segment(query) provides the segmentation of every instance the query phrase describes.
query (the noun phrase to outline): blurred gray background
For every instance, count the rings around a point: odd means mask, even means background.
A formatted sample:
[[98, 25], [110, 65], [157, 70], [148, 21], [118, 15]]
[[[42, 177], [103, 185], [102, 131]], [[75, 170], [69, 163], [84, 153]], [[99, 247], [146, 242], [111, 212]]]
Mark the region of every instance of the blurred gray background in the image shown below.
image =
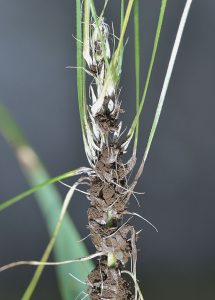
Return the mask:
[[[158, 235], [146, 224], [138, 219], [135, 224], [138, 229], [144, 228], [139, 243], [138, 275], [146, 300], [188, 300], [215, 300], [215, 217], [214, 177], [215, 163], [214, 115], [215, 105], [214, 98], [215, 44], [214, 40], [215, 20], [215, 0], [194, 0], [177, 59], [159, 126], [143, 175], [137, 187], [137, 191], [144, 191], [145, 195], [138, 198], [142, 204], [141, 209], [137, 208], [135, 201], [131, 201], [132, 210], [136, 210], [155, 224], [159, 230]], [[75, 71], [64, 68], [69, 65], [76, 65], [75, 41], [71, 35], [75, 35], [75, 0], [0, 0], [0, 99], [6, 105], [23, 129], [27, 137], [53, 176], [87, 164], [83, 148], [78, 113]], [[34, 197], [30, 197], [0, 214], [0, 264], [23, 259], [39, 259], [48, 241], [47, 231]], [[151, 124], [167, 66], [168, 60], [185, 0], [171, 0], [168, 4], [157, 57], [142, 119], [138, 157], [140, 161]], [[12, 152], [4, 140], [0, 136], [0, 202], [5, 200], [28, 188]], [[154, 0], [141, 1], [141, 81], [143, 86], [152, 48], [159, 10], [160, 1]], [[123, 88], [121, 96], [126, 110], [124, 121], [129, 126], [134, 115], [135, 92], [132, 21], [127, 34], [129, 40], [126, 47], [121, 85]], [[23, 292], [34, 271], [32, 267], [22, 267], [0, 274], [0, 300], [20, 299]], [[47, 268], [42, 277], [33, 298], [43, 300], [47, 299], [60, 300], [54, 268]], [[76, 193], [70, 212], [83, 237], [87, 234], [87, 225], [86, 211], [89, 203]], [[119, 1], [110, 0], [106, 15], [108, 24], [114, 21], [116, 33], [119, 20]], [[88, 238], [86, 243], [90, 252], [95, 251]], [[67, 190], [58, 184], [63, 197]], [[101, 8], [103, 1], [97, 0], [97, 7]]]

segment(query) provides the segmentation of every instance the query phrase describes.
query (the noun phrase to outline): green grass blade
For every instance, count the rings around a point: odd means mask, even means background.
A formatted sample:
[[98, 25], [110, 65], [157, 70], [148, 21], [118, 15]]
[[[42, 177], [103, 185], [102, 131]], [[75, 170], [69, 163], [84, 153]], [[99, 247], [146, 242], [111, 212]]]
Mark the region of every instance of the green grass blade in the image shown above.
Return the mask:
[[131, 12], [134, 1], [135, 0], [129, 0], [126, 11], [124, 18], [124, 19], [121, 30], [119, 41], [117, 48], [114, 54], [112, 65], [113, 69], [115, 67], [118, 60], [119, 55], [121, 50], [123, 46], [124, 37], [127, 27]]
[[101, 13], [99, 17], [100, 18], [102, 18], [105, 12], [107, 5], [109, 1], [110, 0], [105, 0], [105, 3]]
[[181, 19], [177, 33], [172, 51], [166, 74], [163, 85], [162, 89], [157, 108], [152, 126], [147, 144], [144, 155], [143, 160], [143, 164], [146, 161], [151, 145], [158, 123], [161, 113], [163, 105], [166, 95], [169, 84], [172, 74], [173, 69], [178, 51], [180, 44], [183, 32], [187, 19], [192, 2], [192, 0], [187, 0]]
[[[135, 0], [134, 3], [134, 42], [135, 62], [135, 71], [136, 91], [136, 111], [137, 113], [139, 108], [140, 92], [140, 41], [139, 22], [139, 0]], [[139, 124], [139, 120], [138, 118], [135, 135], [134, 146], [135, 150], [137, 147], [138, 140]]]
[[139, 108], [134, 119], [130, 129], [128, 133], [128, 137], [132, 136], [137, 126], [139, 119], [141, 113], [143, 108], [147, 92], [151, 76], [153, 67], [155, 60], [156, 55], [159, 41], [164, 16], [167, 2], [167, 0], [162, 0], [161, 5], [161, 7], [158, 22], [155, 38], [154, 43], [151, 59], [148, 72], [146, 81], [144, 89], [142, 98], [140, 102]]
[[121, 0], [121, 20], [120, 24], [121, 30], [122, 32], [122, 28], [124, 20], [124, 9], [125, 5], [124, 0]]
[[[0, 212], [5, 209], [18, 202], [22, 200], [28, 196], [36, 192], [40, 189], [52, 184], [59, 181], [76, 175], [77, 174], [77, 170], [74, 170], [52, 178], [41, 183], [26, 191], [21, 193], [10, 199], [0, 204]], [[25, 151], [27, 150], [23, 148], [24, 152]]]
[[[34, 186], [50, 180], [47, 172], [41, 163], [35, 152], [32, 149], [25, 138], [20, 129], [4, 107], [0, 104], [0, 130], [13, 147], [24, 174], [29, 185]], [[61, 261], [82, 256], [87, 256], [88, 254], [86, 249], [82, 243], [77, 243], [81, 238], [68, 214], [66, 213], [63, 220], [59, 234], [54, 245], [54, 253], [56, 261]], [[74, 299], [83, 289], [72, 277], [68, 276], [68, 273], [72, 273], [80, 279], [84, 280], [92, 268], [92, 262], [86, 262], [82, 264], [75, 264], [69, 267], [69, 265], [61, 266], [56, 269], [61, 293], [64, 300]], [[49, 233], [52, 235], [56, 226], [61, 210], [62, 200], [57, 190], [54, 186], [47, 186], [42, 189], [37, 191], [35, 195], [39, 206], [46, 222]], [[31, 286], [31, 287], [24, 299], [29, 299], [34, 290], [35, 286]], [[38, 281], [42, 271], [41, 269], [39, 274], [37, 271], [36, 281]], [[26, 155], [28, 152], [28, 163], [26, 163]], [[20, 154], [23, 150], [25, 151], [24, 155]], [[48, 256], [46, 251], [46, 261], [49, 255]], [[49, 245], [49, 251], [51, 252], [50, 247]]]
[[[90, 8], [89, 1], [87, 0], [85, 1], [84, 2], [84, 17], [83, 36], [83, 53], [81, 53], [82, 59], [82, 65], [85, 70], [86, 66], [86, 63], [83, 57], [83, 54], [85, 50], [85, 47], [88, 45], [90, 51], [89, 33], [90, 13]], [[82, 98], [83, 116], [83, 121], [87, 121], [87, 107], [86, 100], [87, 102], [86, 95], [86, 74], [83, 70], [82, 73]]]
[[83, 66], [83, 55], [82, 51], [83, 49], [81, 41], [82, 42], [83, 41], [82, 36], [82, 17], [81, 6], [81, 2], [80, 0], [76, 0], [76, 34], [77, 38], [76, 47], [77, 51], [76, 55], [77, 63], [77, 83], [78, 101], [79, 109], [81, 125], [82, 129], [82, 134], [84, 134], [84, 128], [83, 119], [84, 121], [83, 114], [83, 72], [84, 72], [82, 68]]
[[[124, 14], [125, 6], [124, 0], [121, 0], [121, 6], [120, 21], [120, 34], [121, 36], [124, 21], [125, 13]], [[121, 73], [122, 69], [123, 58], [124, 48], [125, 47], [122, 47], [119, 53], [118, 64], [119, 73]], [[124, 44], [124, 40], [123, 38], [123, 42]]]
[[0, 103], [0, 132], [4, 137], [14, 148], [18, 148], [27, 145], [27, 141], [23, 134], [21, 133], [21, 129], [8, 112], [6, 108]]

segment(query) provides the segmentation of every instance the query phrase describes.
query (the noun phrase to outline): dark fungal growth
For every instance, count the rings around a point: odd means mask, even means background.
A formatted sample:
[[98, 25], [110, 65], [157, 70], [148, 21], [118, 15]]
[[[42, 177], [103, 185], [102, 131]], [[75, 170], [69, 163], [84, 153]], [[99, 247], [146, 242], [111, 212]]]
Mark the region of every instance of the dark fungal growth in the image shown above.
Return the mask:
[[[84, 56], [92, 76], [93, 76], [93, 82], [90, 86], [90, 93], [92, 104], [87, 105], [87, 109], [88, 115], [85, 119], [85, 148], [88, 159], [93, 171], [89, 177], [90, 181], [89, 196], [90, 206], [87, 213], [88, 217], [88, 228], [90, 232], [91, 240], [98, 252], [103, 253], [94, 269], [89, 275], [87, 280], [89, 297], [94, 300], [102, 299], [115, 300], [140, 299], [134, 291], [134, 284], [129, 281], [123, 276], [122, 271], [128, 262], [131, 261], [131, 272], [136, 280], [136, 269], [137, 251], [136, 246], [137, 234], [129, 219], [126, 222], [124, 215], [128, 213], [128, 203], [134, 186], [128, 184], [128, 176], [135, 164], [136, 160], [135, 152], [126, 164], [123, 160], [123, 156], [130, 141], [121, 141], [120, 135], [122, 124], [119, 120], [120, 114], [124, 112], [119, 101], [118, 82], [119, 82], [120, 72], [116, 74], [111, 74], [106, 63], [112, 64], [109, 43], [109, 28], [102, 18], [98, 19], [99, 27], [94, 23], [90, 24], [89, 36], [85, 37], [84, 48]], [[116, 70], [120, 69], [116, 66]]]
[[89, 290], [88, 291], [92, 299], [115, 299], [120, 300], [129, 299], [133, 300], [134, 296], [132, 293], [129, 283], [121, 276], [119, 276], [120, 272], [120, 268], [116, 266], [115, 268], [107, 268], [107, 262], [106, 257], [102, 258], [97, 264], [94, 270], [89, 274], [87, 282], [89, 286]]

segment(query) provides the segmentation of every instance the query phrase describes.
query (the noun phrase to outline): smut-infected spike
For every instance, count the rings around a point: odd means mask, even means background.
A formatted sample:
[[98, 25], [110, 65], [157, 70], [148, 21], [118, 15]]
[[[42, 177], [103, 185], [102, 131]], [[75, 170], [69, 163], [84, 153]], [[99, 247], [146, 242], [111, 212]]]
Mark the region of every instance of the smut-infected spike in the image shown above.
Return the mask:
[[[97, 21], [98, 28], [94, 22], [89, 30], [90, 58], [87, 56], [87, 62], [89, 70], [94, 77], [94, 84], [90, 84], [90, 93], [91, 99], [87, 108], [88, 116], [86, 131], [90, 151], [87, 156], [91, 155], [90, 159], [95, 173], [89, 176], [90, 182], [90, 186], [87, 197], [90, 202], [90, 206], [88, 210], [88, 228], [90, 232], [90, 237], [97, 251], [104, 254], [87, 278], [88, 289], [87, 293], [92, 300], [103, 299], [117, 300], [136, 299], [133, 291], [134, 287], [127, 279], [123, 277], [121, 272], [125, 267], [128, 261], [132, 260], [132, 274], [136, 279], [136, 268], [137, 252], [136, 245], [137, 235], [135, 230], [130, 222], [132, 217], [126, 221], [124, 217], [126, 213], [129, 199], [133, 191], [128, 185], [128, 176], [135, 164], [136, 159], [134, 154], [126, 164], [123, 160], [123, 156], [125, 149], [121, 140], [120, 135], [122, 124], [119, 120], [120, 114], [124, 112], [119, 101], [119, 93], [117, 84], [111, 78], [109, 65], [107, 66], [111, 61], [109, 39], [109, 26], [105, 23], [103, 17]], [[86, 53], [84, 53], [84, 58], [86, 58]]]

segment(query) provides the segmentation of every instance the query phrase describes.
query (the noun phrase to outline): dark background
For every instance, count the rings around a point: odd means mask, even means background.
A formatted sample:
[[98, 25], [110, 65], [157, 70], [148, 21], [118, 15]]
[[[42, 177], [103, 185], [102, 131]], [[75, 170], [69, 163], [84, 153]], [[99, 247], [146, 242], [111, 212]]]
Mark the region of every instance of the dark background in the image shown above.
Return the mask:
[[[215, 166], [214, 113], [215, 108], [214, 95], [214, 60], [215, 0], [194, 0], [192, 6], [166, 99], [161, 119], [143, 175], [136, 189], [147, 193], [138, 200], [143, 204], [139, 210], [132, 199], [132, 209], [136, 210], [155, 224], [159, 230], [158, 235], [146, 224], [139, 220], [135, 223], [138, 229], [143, 228], [139, 245], [138, 273], [146, 300], [190, 300], [215, 299], [215, 247], [214, 228], [215, 224], [214, 173]], [[27, 137], [53, 176], [83, 165], [87, 165], [82, 143], [77, 102], [75, 71], [64, 69], [69, 65], [76, 65], [75, 41], [72, 37], [75, 33], [75, 0], [0, 0], [0, 97], [22, 127]], [[0, 218], [0, 264], [23, 259], [39, 259], [48, 241], [48, 236], [44, 222], [33, 196], [1, 213]], [[173, 0], [168, 3], [157, 57], [142, 119], [138, 157], [140, 161], [161, 89], [170, 53], [185, 0]], [[28, 188], [11, 150], [4, 140], [0, 137], [0, 186], [1, 202]], [[143, 85], [150, 58], [160, 5], [160, 1], [152, 0], [141, 1], [141, 81]], [[126, 47], [121, 85], [124, 107], [127, 112], [123, 118], [129, 127], [134, 115], [135, 93], [132, 21], [127, 34], [129, 41]], [[33, 272], [32, 267], [22, 267], [0, 274], [0, 300], [20, 299], [23, 292]], [[57, 287], [54, 268], [47, 268], [42, 277], [34, 295], [33, 299], [61, 299]], [[83, 237], [87, 234], [86, 225], [86, 212], [88, 203], [76, 195], [70, 212]], [[119, 15], [119, 1], [111, 0], [106, 14], [108, 22], [114, 21], [116, 33]], [[94, 248], [87, 239], [88, 250], [93, 254]], [[68, 191], [59, 185], [63, 196]], [[99, 8], [103, 1], [97, 0]]]

